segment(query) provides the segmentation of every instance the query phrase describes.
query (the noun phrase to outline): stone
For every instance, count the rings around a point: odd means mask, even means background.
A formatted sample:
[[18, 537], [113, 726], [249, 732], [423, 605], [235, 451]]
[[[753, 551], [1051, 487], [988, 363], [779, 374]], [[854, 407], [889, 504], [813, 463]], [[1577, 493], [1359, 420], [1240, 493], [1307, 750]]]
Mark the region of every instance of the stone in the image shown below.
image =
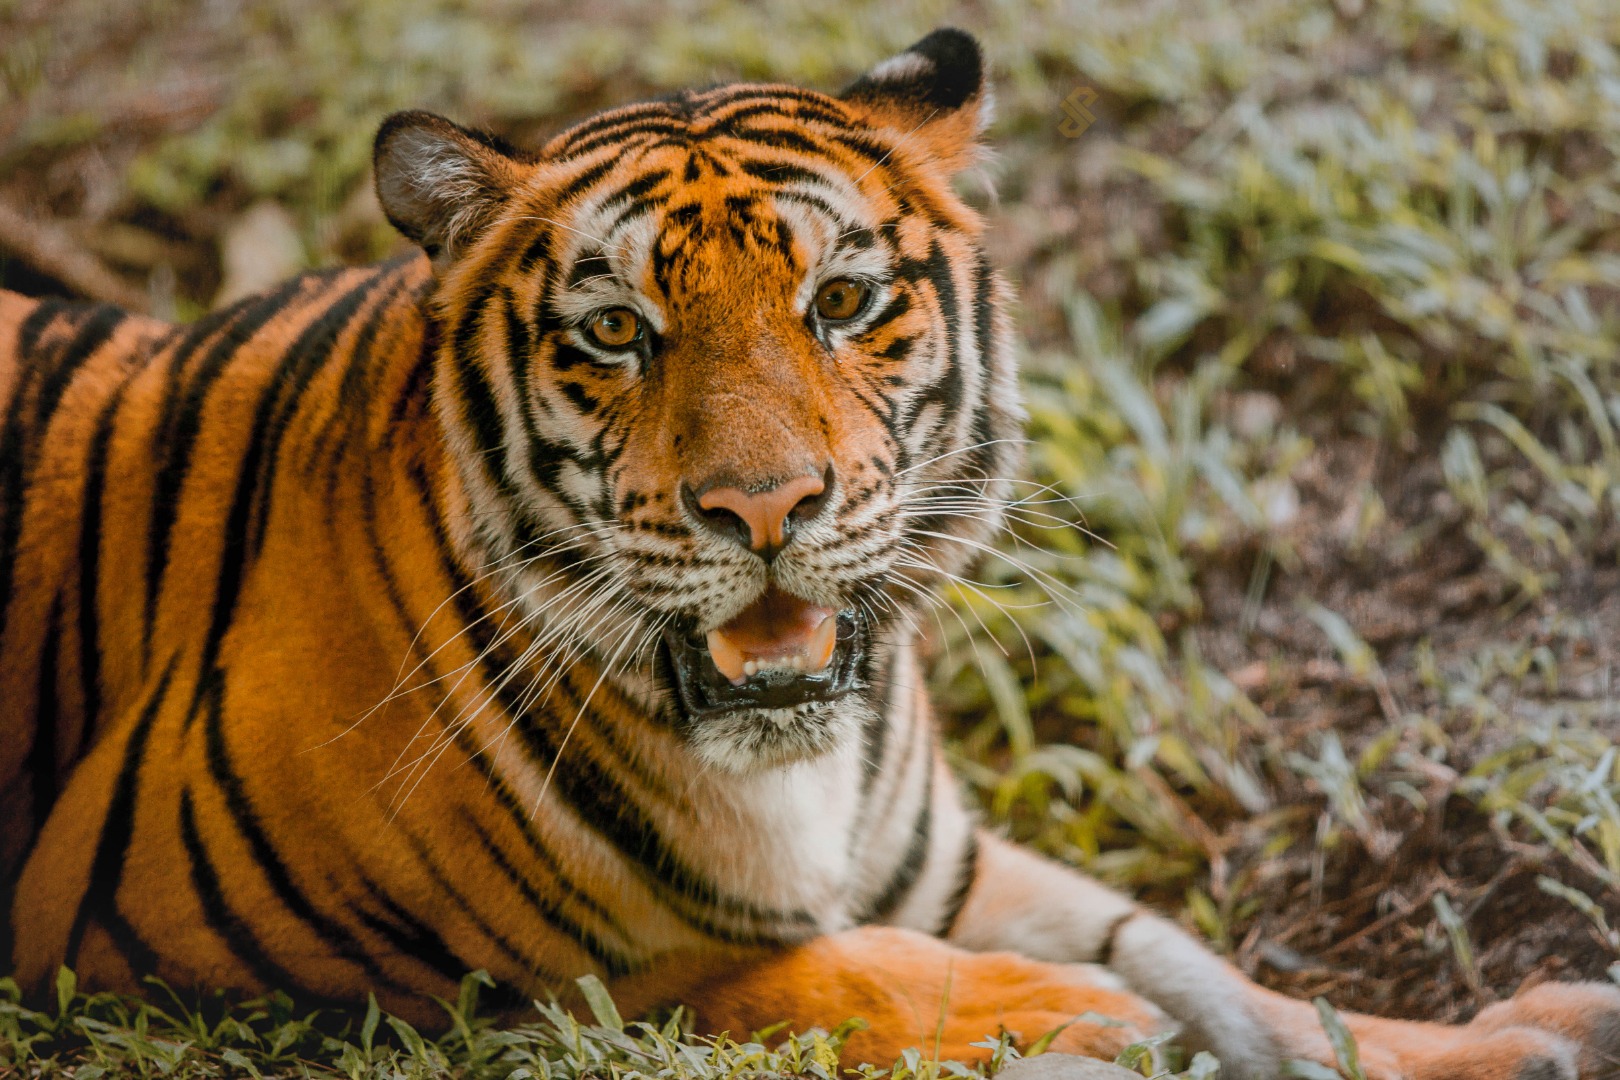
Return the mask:
[[996, 1080], [1142, 1080], [1142, 1075], [1108, 1061], [1060, 1053], [1045, 1053], [1034, 1057], [1019, 1059], [1004, 1067], [997, 1075]]

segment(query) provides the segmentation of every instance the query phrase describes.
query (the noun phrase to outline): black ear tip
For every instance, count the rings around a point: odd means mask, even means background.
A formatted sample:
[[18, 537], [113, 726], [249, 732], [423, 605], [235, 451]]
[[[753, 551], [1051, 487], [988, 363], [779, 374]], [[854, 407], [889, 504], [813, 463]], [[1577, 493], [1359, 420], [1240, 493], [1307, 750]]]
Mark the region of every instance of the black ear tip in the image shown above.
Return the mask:
[[845, 91], [846, 98], [905, 98], [919, 105], [944, 112], [955, 110], [980, 93], [984, 82], [983, 52], [974, 36], [960, 29], [947, 27], [935, 30], [903, 52], [874, 68]]
[[983, 71], [982, 51], [976, 38], [968, 32], [956, 27], [943, 27], [932, 32], [911, 46], [907, 51], [920, 54], [928, 58], [942, 71], [971, 71], [977, 73]]
[[908, 51], [924, 56], [933, 64], [937, 74], [929, 102], [943, 109], [955, 109], [981, 90], [984, 79], [982, 50], [972, 34], [958, 28], [948, 27], [935, 30], [912, 46]]

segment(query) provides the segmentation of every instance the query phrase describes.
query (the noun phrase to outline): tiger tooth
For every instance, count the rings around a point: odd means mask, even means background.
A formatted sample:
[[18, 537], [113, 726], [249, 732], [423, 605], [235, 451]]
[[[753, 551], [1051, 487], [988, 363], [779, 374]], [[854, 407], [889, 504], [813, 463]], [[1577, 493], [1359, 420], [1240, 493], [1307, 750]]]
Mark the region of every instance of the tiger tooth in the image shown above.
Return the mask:
[[813, 631], [801, 659], [803, 670], [815, 672], [825, 669], [832, 657], [836, 646], [837, 636], [837, 614], [829, 614]]
[[744, 672], [747, 677], [752, 677], [759, 673], [760, 665], [757, 661], [751, 660], [747, 660], [744, 665]]
[[741, 683], [747, 675], [752, 674], [746, 670], [745, 658], [740, 649], [720, 630], [710, 630], [706, 636], [706, 643], [713, 662], [722, 675], [735, 685]]

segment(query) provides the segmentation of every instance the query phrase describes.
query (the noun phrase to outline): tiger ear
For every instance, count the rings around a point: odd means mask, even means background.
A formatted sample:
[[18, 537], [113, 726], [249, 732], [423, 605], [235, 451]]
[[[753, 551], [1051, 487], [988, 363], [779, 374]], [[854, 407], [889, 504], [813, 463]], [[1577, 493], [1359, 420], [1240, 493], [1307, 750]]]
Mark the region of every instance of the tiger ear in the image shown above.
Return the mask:
[[844, 90], [840, 97], [874, 125], [921, 141], [931, 155], [955, 173], [978, 161], [980, 136], [992, 117], [992, 95], [986, 82], [982, 52], [974, 37], [961, 29], [945, 28], [934, 31], [904, 51], [878, 64]]
[[433, 113], [408, 110], [390, 115], [380, 128], [374, 144], [373, 162], [377, 196], [386, 216], [401, 233], [422, 247], [441, 271], [489, 225], [526, 168], [508, 145], [493, 136], [467, 129]]

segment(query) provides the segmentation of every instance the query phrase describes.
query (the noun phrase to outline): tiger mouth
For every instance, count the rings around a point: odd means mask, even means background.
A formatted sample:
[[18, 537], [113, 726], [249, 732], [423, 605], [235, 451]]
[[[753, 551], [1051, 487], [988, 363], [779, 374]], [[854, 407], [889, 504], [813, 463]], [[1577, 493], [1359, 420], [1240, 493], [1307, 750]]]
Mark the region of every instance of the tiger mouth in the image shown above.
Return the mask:
[[696, 718], [747, 709], [782, 710], [814, 702], [831, 702], [865, 686], [862, 671], [870, 634], [866, 620], [853, 609], [838, 611], [813, 605], [772, 586], [759, 600], [725, 624], [699, 636], [690, 629], [668, 628], [664, 636], [677, 692], [687, 715]]

